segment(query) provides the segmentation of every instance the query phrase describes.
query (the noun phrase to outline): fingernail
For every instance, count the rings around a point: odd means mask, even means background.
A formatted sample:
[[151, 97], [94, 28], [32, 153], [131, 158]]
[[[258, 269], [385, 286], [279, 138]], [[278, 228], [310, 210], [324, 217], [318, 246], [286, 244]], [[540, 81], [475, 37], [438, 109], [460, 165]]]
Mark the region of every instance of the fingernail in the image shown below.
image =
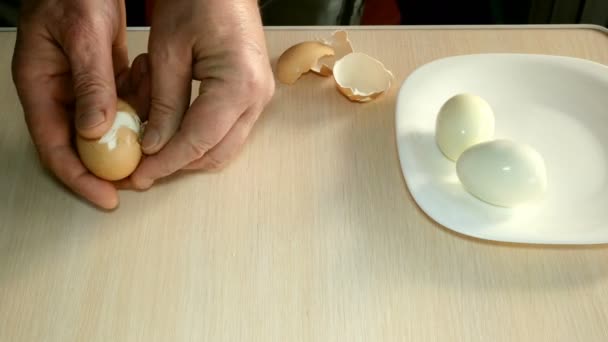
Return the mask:
[[90, 111], [92, 112], [87, 112], [83, 114], [78, 117], [77, 124], [78, 128], [83, 129], [87, 129], [95, 127], [99, 125], [105, 121], [105, 116], [102, 112], [98, 111]]
[[148, 150], [152, 148], [157, 145], [160, 139], [160, 135], [156, 129], [153, 129], [147, 128], [145, 132], [144, 137], [142, 143], [142, 147], [144, 150]]

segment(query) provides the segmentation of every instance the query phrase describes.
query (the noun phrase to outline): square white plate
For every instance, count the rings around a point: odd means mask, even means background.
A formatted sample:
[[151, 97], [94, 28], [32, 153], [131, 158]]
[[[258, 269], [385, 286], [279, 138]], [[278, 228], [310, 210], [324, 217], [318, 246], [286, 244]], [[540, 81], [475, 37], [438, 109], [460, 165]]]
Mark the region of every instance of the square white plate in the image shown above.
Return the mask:
[[[408, 188], [420, 208], [436, 222], [459, 233], [483, 239], [519, 243], [560, 244], [593, 244], [608, 243], [608, 184], [606, 179], [608, 158], [608, 67], [586, 60], [557, 56], [513, 54], [482, 54], [450, 57], [434, 61], [417, 69], [401, 86], [396, 104], [396, 131], [400, 163]], [[500, 208], [484, 203], [466, 192], [456, 177], [455, 164], [444, 157], [436, 145], [434, 133], [437, 113], [445, 101], [457, 93], [471, 93], [479, 95], [488, 101], [494, 110], [496, 121], [496, 138], [508, 138], [532, 145], [544, 158], [547, 166], [548, 188], [545, 198], [542, 202], [519, 208]]]

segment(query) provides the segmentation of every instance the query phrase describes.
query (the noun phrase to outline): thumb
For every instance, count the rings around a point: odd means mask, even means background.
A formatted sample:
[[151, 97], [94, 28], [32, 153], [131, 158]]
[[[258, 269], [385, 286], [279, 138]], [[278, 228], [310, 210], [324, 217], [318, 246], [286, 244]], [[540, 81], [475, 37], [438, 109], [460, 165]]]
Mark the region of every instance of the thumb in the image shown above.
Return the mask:
[[92, 139], [101, 137], [111, 126], [115, 118], [117, 97], [114, 77], [112, 53], [112, 43], [110, 32], [95, 32], [91, 30], [81, 30], [82, 34], [72, 35], [70, 41], [66, 41], [64, 45], [72, 73], [72, 79], [76, 104], [75, 122], [77, 131], [81, 136]]

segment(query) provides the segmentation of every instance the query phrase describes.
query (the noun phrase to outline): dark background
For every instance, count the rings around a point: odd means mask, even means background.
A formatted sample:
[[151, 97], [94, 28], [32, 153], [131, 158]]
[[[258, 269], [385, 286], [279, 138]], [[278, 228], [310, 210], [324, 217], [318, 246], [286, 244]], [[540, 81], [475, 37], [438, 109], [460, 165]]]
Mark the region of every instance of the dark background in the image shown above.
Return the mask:
[[[408, 25], [502, 24], [550, 24], [559, 23], [564, 24], [587, 23], [608, 26], [608, 0], [259, 0], [264, 24], [268, 26], [285, 25], [345, 25], [354, 24], [393, 25], [397, 24]], [[149, 26], [148, 13], [145, 5], [153, 0], [127, 0], [128, 26]], [[19, 0], [0, 0], [0, 26], [5, 27], [15, 26], [18, 14]]]

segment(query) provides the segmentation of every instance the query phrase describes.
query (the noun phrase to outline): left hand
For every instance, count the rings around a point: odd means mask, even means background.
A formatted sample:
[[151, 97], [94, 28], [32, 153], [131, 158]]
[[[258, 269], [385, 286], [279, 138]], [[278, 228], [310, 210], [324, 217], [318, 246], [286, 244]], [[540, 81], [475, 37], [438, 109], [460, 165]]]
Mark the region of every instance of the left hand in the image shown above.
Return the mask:
[[[245, 141], [259, 116], [273, 95], [275, 83], [266, 49], [264, 32], [256, 0], [210, 0], [204, 1], [184, 0], [158, 1], [151, 24], [149, 47], [149, 67], [151, 85], [149, 117], [142, 143], [143, 152], [147, 155], [130, 178], [132, 185], [139, 189], [147, 189], [157, 180], [183, 169], [213, 170], [223, 167], [238, 151]], [[193, 79], [201, 81], [201, 93], [190, 106], [191, 83]]]
[[91, 203], [105, 209], [114, 209], [118, 204], [118, 195], [113, 183], [98, 178], [88, 171], [79, 158], [73, 140], [74, 134], [93, 139], [101, 137], [111, 126], [115, 116], [117, 95], [132, 103], [139, 112], [146, 113], [148, 88], [145, 55], [136, 58], [130, 69], [126, 40], [126, 17], [124, 0], [103, 1], [93, 0], [23, 0], [12, 61], [12, 76], [23, 110], [27, 127], [42, 165], [65, 186]]

